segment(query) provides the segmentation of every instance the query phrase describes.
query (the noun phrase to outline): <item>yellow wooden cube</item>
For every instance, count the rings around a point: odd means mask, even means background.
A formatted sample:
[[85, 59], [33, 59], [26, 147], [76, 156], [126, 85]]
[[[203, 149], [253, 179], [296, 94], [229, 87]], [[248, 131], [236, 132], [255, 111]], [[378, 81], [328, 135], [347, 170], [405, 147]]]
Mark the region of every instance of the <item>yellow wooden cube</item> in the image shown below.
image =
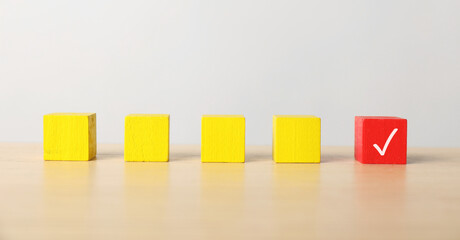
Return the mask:
[[169, 114], [131, 114], [125, 117], [125, 132], [124, 155], [125, 161], [137, 161], [160, 162], [167, 162], [169, 159], [169, 127], [170, 119]]
[[202, 115], [202, 128], [201, 151], [201, 162], [245, 162], [245, 119], [243, 115]]
[[44, 160], [62, 160], [85, 161], [90, 160], [96, 156], [97, 147], [96, 138], [96, 113], [54, 113], [50, 114], [44, 115]]
[[273, 158], [276, 163], [320, 163], [321, 143], [321, 119], [317, 117], [308, 115], [275, 115], [273, 118]]

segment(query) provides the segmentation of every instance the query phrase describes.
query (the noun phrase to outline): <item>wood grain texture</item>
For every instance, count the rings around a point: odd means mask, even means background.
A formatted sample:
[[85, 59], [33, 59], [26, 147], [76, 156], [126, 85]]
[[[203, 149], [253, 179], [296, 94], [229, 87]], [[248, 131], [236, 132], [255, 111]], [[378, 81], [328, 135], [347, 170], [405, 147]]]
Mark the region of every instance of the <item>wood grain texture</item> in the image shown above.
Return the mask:
[[96, 113], [54, 113], [50, 114], [44, 115], [43, 123], [44, 139], [44, 160], [58, 160], [81, 161], [87, 161], [93, 159], [96, 155], [97, 150], [96, 127]]
[[309, 115], [273, 115], [273, 158], [276, 163], [319, 163], [321, 158], [321, 119], [317, 117]]
[[170, 118], [169, 114], [131, 114], [125, 117], [125, 131], [124, 154], [125, 161], [139, 161], [162, 162], [167, 162], [169, 159], [169, 150]]
[[201, 151], [201, 162], [239, 162], [241, 163], [245, 161], [245, 118], [241, 115], [202, 115], [202, 128]]
[[402, 118], [396, 117], [372, 116], [355, 116], [355, 159], [361, 163], [372, 164], [406, 164], [407, 144], [407, 120]]
[[353, 147], [322, 147], [322, 164], [273, 164], [271, 146], [246, 146], [246, 164], [204, 164], [200, 162], [200, 146], [171, 146], [170, 162], [124, 162], [122, 144], [98, 144], [97, 161], [66, 162], [62, 161], [42, 161], [43, 148], [41, 144], [0, 143], [0, 240], [41, 239], [47, 240], [60, 239], [217, 239], [221, 240], [248, 239], [394, 239], [398, 240], [415, 239], [420, 240], [439, 239], [456, 240], [460, 238], [460, 190], [460, 149], [436, 148], [408, 148], [408, 165], [385, 165], [361, 164], [353, 159]]

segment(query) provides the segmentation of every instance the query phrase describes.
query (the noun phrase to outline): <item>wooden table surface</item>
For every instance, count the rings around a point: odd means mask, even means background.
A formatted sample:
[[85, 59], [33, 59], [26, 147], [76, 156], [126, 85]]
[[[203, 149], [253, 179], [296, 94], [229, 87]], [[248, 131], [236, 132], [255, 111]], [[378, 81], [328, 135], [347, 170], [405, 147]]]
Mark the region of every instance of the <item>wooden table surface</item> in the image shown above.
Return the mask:
[[426, 148], [408, 149], [408, 165], [364, 165], [354, 161], [352, 147], [322, 147], [322, 164], [274, 164], [271, 160], [271, 146], [247, 146], [246, 151], [246, 163], [200, 163], [199, 146], [172, 146], [170, 163], [123, 162], [123, 145], [111, 144], [98, 144], [97, 161], [82, 162], [42, 161], [42, 144], [0, 143], [0, 239], [219, 239], [460, 239], [460, 149], [432, 149]]

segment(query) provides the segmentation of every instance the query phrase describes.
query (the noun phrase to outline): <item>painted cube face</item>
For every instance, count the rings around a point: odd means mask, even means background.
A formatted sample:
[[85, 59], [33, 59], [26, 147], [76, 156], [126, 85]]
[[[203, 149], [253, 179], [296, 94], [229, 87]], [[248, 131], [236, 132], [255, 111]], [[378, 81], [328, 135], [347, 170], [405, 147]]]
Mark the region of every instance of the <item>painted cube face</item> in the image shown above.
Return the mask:
[[375, 164], [406, 164], [407, 142], [407, 120], [402, 118], [394, 117], [381, 117], [357, 116], [355, 119], [355, 156], [356, 160], [362, 163]]

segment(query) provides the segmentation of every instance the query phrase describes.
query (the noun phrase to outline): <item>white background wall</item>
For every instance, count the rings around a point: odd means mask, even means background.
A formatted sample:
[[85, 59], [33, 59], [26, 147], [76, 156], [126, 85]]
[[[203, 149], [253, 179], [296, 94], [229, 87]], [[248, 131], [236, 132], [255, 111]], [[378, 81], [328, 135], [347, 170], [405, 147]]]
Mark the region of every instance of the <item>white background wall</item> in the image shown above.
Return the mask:
[[271, 144], [272, 114], [313, 114], [322, 117], [322, 145], [353, 145], [354, 115], [394, 115], [407, 118], [409, 122], [409, 146], [460, 146], [460, 1], [406, 1], [402, 0], [374, 1], [237, 0], [227, 1], [166, 0], [162, 1], [64, 0], [0, 0], [0, 141], [42, 141], [42, 115], [52, 112], [97, 112], [98, 142], [123, 142], [124, 115], [131, 113], [171, 113], [171, 143], [200, 143], [200, 114], [245, 114], [247, 144]]

